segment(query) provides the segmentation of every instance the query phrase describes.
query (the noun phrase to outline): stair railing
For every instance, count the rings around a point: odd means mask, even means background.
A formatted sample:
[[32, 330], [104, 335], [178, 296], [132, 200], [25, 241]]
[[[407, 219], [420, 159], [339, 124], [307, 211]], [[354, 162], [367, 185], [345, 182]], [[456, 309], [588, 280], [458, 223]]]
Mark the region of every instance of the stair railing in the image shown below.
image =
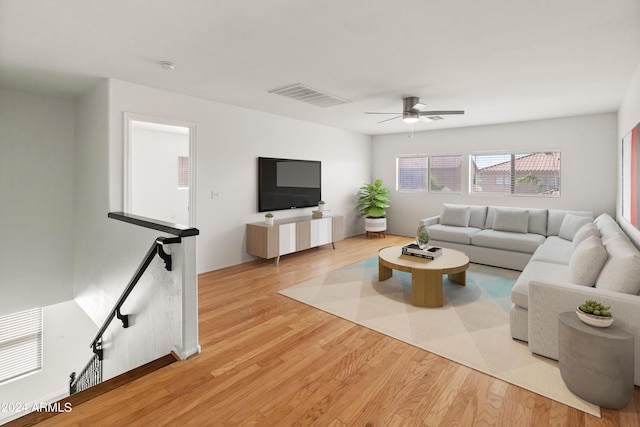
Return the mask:
[[78, 376], [75, 371], [70, 374], [69, 389], [69, 394], [71, 395], [89, 388], [102, 382], [102, 361], [95, 353], [92, 358], [82, 370]]
[[180, 237], [157, 237], [151, 246], [126, 287], [109, 313], [90, 345], [94, 355], [78, 376], [74, 371], [70, 376], [70, 395], [100, 383], [102, 380], [102, 362], [103, 358], [102, 339], [104, 333], [116, 316], [121, 321], [124, 328], [129, 328], [129, 322], [128, 315], [121, 312], [121, 308], [156, 255], [157, 255], [164, 261], [166, 270], [172, 271], [172, 261], [171, 254], [166, 253], [162, 246], [166, 244], [173, 244], [182, 242]]
[[165, 263], [165, 267], [168, 271], [172, 271], [172, 262], [171, 255], [164, 252], [163, 245], [168, 244], [181, 243], [181, 237], [158, 237], [151, 246], [132, 278], [114, 306], [109, 313], [90, 345], [94, 353], [102, 360], [103, 356], [102, 344], [101, 340], [104, 333], [115, 317], [121, 320], [124, 328], [128, 328], [129, 324], [128, 315], [121, 313], [120, 309], [152, 261], [156, 254], [162, 258]]

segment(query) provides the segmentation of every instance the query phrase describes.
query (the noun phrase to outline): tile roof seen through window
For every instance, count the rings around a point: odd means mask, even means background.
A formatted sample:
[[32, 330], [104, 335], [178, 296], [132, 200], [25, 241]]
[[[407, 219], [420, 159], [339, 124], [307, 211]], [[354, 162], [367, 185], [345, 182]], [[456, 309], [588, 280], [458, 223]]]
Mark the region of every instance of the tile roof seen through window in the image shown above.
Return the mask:
[[[526, 155], [516, 158], [515, 165], [516, 171], [560, 171], [560, 152], [540, 152]], [[509, 172], [511, 168], [511, 162], [507, 161], [482, 168], [481, 171]]]

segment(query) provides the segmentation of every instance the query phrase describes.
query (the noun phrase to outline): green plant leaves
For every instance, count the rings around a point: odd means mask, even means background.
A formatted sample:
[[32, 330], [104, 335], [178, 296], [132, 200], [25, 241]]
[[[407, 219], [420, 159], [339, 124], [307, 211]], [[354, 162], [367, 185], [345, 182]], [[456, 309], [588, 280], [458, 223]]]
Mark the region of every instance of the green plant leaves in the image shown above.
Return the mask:
[[387, 188], [382, 187], [382, 179], [378, 179], [372, 184], [365, 184], [360, 188], [359, 199], [359, 204], [361, 207], [361, 213], [370, 217], [376, 218], [385, 217], [387, 212], [384, 210], [390, 206], [389, 194], [390, 190]]

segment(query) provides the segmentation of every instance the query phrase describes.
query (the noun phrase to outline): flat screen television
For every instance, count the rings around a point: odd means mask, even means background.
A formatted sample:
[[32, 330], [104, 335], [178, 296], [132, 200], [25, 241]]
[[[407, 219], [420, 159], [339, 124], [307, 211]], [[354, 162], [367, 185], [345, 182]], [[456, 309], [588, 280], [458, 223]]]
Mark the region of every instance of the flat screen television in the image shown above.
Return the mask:
[[258, 211], [261, 212], [317, 206], [321, 198], [321, 161], [285, 159], [258, 157]]

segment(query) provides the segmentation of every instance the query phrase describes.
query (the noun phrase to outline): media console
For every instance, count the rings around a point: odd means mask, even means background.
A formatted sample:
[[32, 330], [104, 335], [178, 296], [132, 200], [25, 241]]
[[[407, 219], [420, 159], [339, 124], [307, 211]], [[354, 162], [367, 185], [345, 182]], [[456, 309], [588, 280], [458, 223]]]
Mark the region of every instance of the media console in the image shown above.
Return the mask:
[[246, 247], [248, 253], [266, 259], [276, 258], [276, 266], [279, 262], [280, 256], [331, 243], [335, 250], [334, 242], [344, 240], [344, 225], [343, 216], [335, 216], [320, 218], [314, 218], [308, 216], [276, 220], [272, 226], [262, 222], [250, 223], [246, 225], [247, 236]]

